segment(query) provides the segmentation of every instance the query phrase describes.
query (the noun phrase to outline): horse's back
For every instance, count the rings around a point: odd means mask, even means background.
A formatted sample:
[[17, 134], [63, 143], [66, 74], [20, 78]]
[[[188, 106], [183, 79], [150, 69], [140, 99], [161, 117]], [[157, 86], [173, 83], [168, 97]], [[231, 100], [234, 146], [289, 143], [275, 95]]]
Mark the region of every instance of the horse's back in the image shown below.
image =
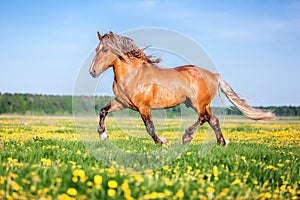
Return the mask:
[[205, 69], [192, 65], [187, 65], [183, 66], [177, 67], [174, 69], [181, 73], [182, 76], [189, 82], [190, 86], [194, 92], [194, 100], [192, 96], [192, 104], [197, 105], [194, 104], [198, 104], [200, 111], [204, 107], [208, 106], [215, 96], [217, 92], [218, 84], [219, 84], [218, 77], [219, 76], [217, 73], [213, 73]]

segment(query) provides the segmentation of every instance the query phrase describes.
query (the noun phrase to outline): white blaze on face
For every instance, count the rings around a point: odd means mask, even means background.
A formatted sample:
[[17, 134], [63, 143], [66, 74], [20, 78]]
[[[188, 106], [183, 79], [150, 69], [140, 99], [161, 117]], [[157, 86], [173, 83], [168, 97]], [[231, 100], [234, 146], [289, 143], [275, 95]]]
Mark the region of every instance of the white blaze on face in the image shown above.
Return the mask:
[[96, 56], [95, 56], [92, 61], [92, 64], [90, 66], [90, 70], [89, 68], [90, 72], [91, 72], [93, 68], [96, 58]]
[[100, 44], [99, 48], [100, 52], [103, 48], [103, 44]]

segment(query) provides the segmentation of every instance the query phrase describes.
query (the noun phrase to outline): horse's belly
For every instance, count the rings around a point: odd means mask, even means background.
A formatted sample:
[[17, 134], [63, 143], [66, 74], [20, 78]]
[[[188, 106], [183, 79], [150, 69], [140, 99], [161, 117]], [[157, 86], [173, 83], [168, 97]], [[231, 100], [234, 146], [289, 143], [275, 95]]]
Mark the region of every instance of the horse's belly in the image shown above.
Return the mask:
[[138, 88], [133, 92], [131, 100], [138, 106], [136, 107], [143, 106], [147, 106], [153, 109], [156, 109], [167, 108], [175, 106], [185, 101], [186, 99], [186, 95], [181, 91], [177, 88], [167, 86], [162, 84], [152, 83], [148, 83]]
[[161, 90], [157, 92], [157, 94], [153, 96], [152, 102], [150, 103], [152, 109], [156, 109], [167, 108], [175, 106], [181, 103], [186, 99], [177, 95], [175, 92], [168, 89], [161, 89]]

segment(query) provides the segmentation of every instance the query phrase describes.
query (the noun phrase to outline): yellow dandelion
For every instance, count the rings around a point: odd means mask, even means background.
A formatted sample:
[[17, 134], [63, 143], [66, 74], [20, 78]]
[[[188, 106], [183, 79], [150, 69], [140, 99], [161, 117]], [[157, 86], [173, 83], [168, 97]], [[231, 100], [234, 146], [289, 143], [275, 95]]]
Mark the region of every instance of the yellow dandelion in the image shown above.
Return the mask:
[[60, 178], [56, 178], [55, 181], [57, 183], [61, 183], [62, 181], [62, 179]]
[[235, 185], [241, 183], [241, 180], [239, 179], [235, 179], [231, 184], [231, 185]]
[[225, 196], [229, 191], [229, 188], [223, 188], [222, 190], [222, 194]]
[[284, 185], [280, 186], [280, 191], [286, 192], [284, 191], [286, 191], [286, 187], [287, 186]]
[[268, 166], [264, 169], [268, 169], [277, 171], [279, 169], [275, 167], [276, 166], [270, 165]]
[[77, 176], [81, 178], [85, 177], [85, 173], [84, 170], [79, 169], [75, 169], [73, 172], [73, 176]]
[[101, 189], [101, 185], [97, 185], [99, 184], [95, 185], [95, 187], [98, 191], [99, 190]]
[[78, 200], [85, 200], [89, 198], [85, 195], [80, 195], [78, 198]]
[[50, 166], [51, 164], [51, 160], [46, 158], [42, 158], [41, 160], [44, 165], [46, 166]]
[[60, 194], [62, 195], [58, 195], [57, 198], [59, 200], [66, 200], [71, 198], [66, 194]]
[[93, 182], [89, 181], [88, 180], [87, 184], [90, 188], [91, 187], [95, 184]]
[[173, 181], [167, 178], [165, 181], [166, 185], [168, 186], [172, 186], [173, 185]]
[[115, 180], [111, 180], [109, 181], [108, 182], [108, 187], [111, 188], [117, 188], [118, 184]]
[[108, 173], [115, 173], [115, 169], [111, 167], [108, 169]]
[[188, 156], [192, 154], [193, 153], [189, 151], [185, 154], [187, 155], [188, 155]]
[[185, 197], [184, 196], [184, 192], [183, 189], [179, 189], [176, 194], [176, 197], [181, 198]]
[[143, 181], [144, 183], [144, 178], [140, 175], [135, 175], [135, 180], [142, 183]]
[[211, 187], [209, 187], [205, 190], [209, 193], [214, 193], [215, 191], [215, 189]]
[[167, 197], [172, 195], [172, 192], [170, 190], [166, 189], [164, 189], [165, 196], [167, 196]]
[[31, 191], [36, 191], [36, 186], [35, 185], [31, 185], [30, 188]]
[[0, 176], [0, 184], [4, 184], [5, 178], [2, 176]]
[[97, 184], [102, 184], [102, 176], [98, 175], [95, 175], [94, 178], [94, 183]]
[[145, 195], [144, 194], [144, 199], [155, 199], [159, 198], [158, 195], [158, 193], [156, 192], [152, 192], [152, 193]]
[[73, 176], [72, 179], [73, 182], [76, 183], [78, 182], [78, 177], [77, 176]]
[[20, 190], [21, 187], [20, 186], [17, 182], [13, 181], [11, 183], [12, 189], [16, 191]]
[[264, 197], [269, 199], [270, 198], [273, 196], [268, 192], [267, 191], [264, 195]]
[[116, 190], [112, 189], [108, 189], [107, 194], [109, 197], [114, 197], [116, 194]]
[[125, 179], [121, 186], [121, 188], [124, 192], [124, 197], [127, 199], [131, 199], [131, 191], [128, 184], [128, 180]]
[[71, 196], [76, 196], [77, 194], [77, 190], [74, 188], [70, 188], [67, 190], [67, 194]]

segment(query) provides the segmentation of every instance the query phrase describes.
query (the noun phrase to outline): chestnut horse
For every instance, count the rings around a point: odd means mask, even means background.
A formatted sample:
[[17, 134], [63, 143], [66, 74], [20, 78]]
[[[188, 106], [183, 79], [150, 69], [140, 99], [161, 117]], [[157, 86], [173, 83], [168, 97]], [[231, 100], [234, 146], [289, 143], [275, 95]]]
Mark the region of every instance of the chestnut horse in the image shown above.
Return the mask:
[[222, 145], [227, 144], [221, 132], [218, 118], [212, 112], [210, 105], [217, 92], [219, 87], [232, 104], [236, 106], [240, 111], [248, 117], [254, 120], [268, 120], [276, 118], [270, 111], [255, 109], [249, 106], [244, 100], [240, 98], [218, 73], [213, 73], [207, 70], [191, 65], [187, 65], [174, 68], [161, 68], [156, 65], [160, 60], [144, 54], [144, 49], [138, 48], [132, 39], [109, 32], [108, 34], [102, 35], [98, 32], [98, 37], [100, 42], [96, 49], [96, 54], [89, 71], [91, 76], [95, 78], [110, 67], [113, 67], [114, 76], [113, 90], [116, 98], [110, 103], [101, 109], [98, 130], [101, 140], [106, 140], [108, 137], [104, 122], [107, 114], [111, 112], [128, 108], [139, 112], [145, 125], [146, 129], [149, 134], [157, 144], [162, 144], [167, 141], [157, 136], [151, 115], [151, 109], [161, 109], [173, 107], [183, 103], [188, 107], [192, 107], [198, 113], [198, 119], [193, 125], [186, 129], [182, 138], [183, 144], [188, 144], [193, 140], [195, 130], [207, 121], [216, 134], [217, 142]]

